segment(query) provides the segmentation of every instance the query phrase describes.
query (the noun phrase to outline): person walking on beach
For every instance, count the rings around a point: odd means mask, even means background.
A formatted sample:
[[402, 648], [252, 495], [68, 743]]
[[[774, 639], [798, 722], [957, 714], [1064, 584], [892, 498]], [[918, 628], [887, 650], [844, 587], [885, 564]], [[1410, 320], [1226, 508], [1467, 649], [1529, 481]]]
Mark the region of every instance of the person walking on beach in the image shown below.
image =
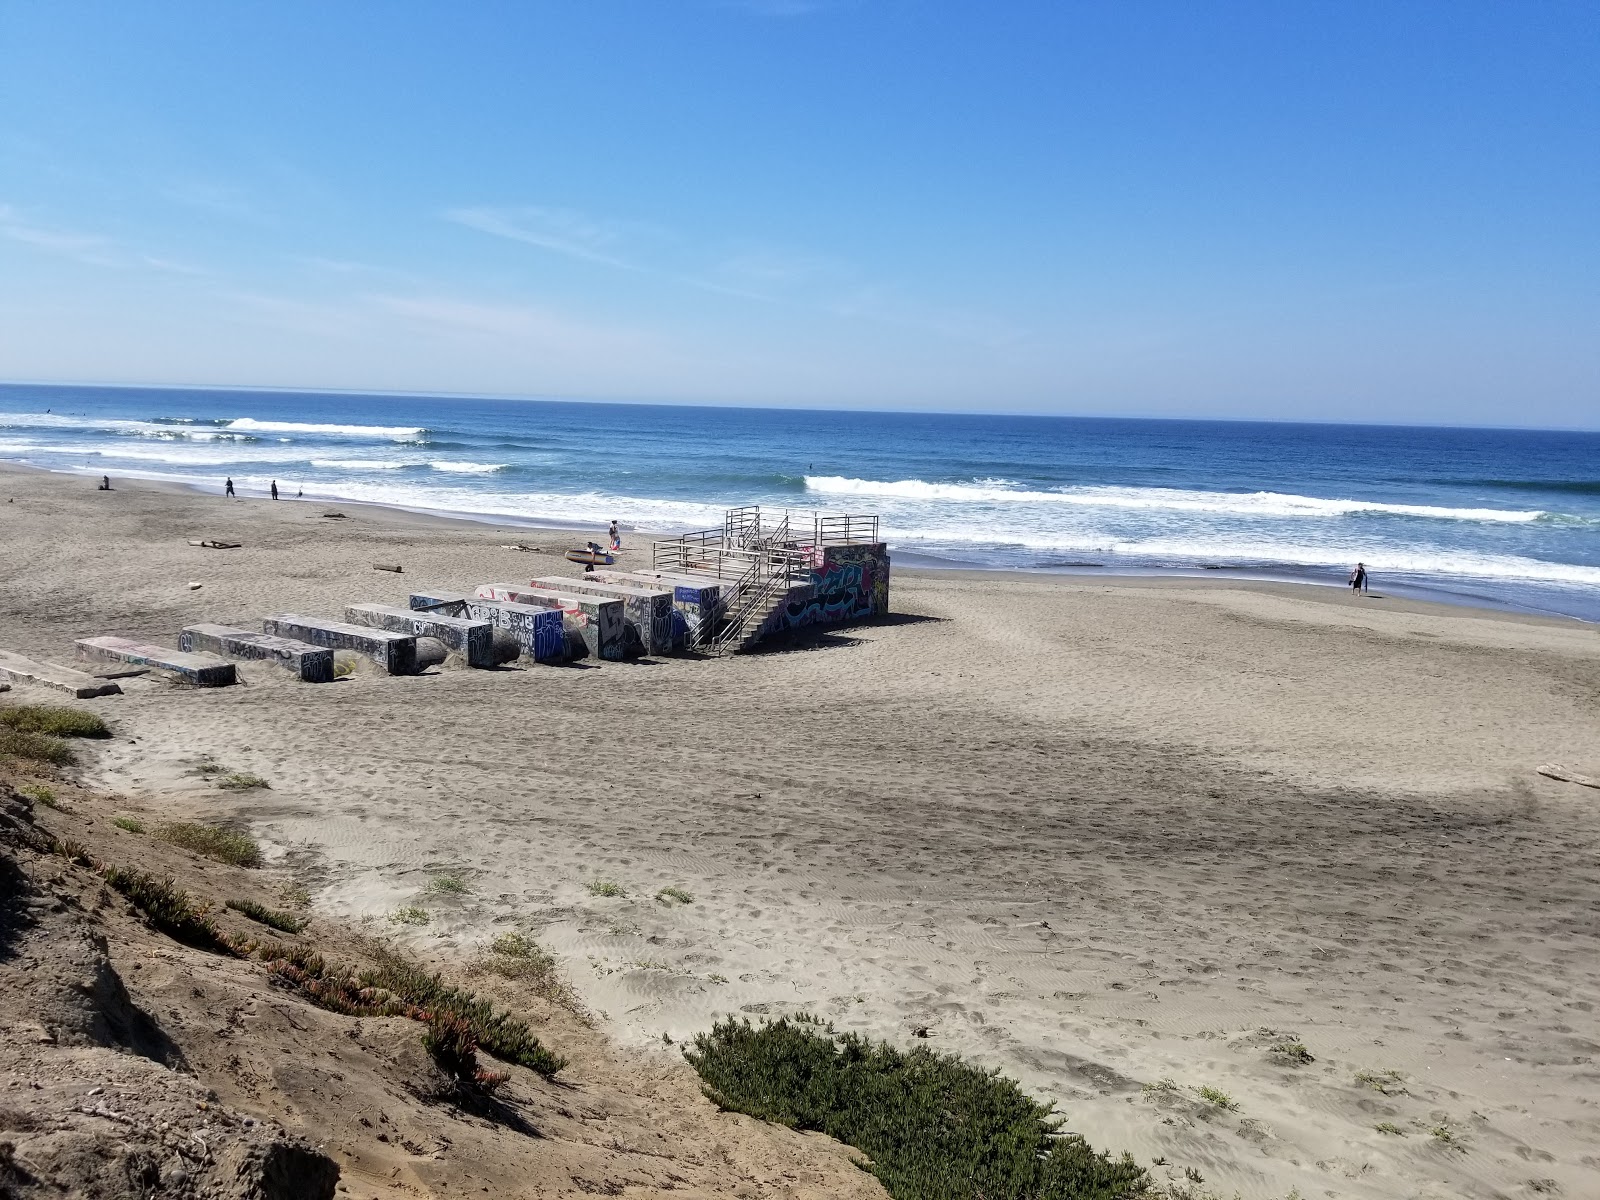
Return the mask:
[[279, 494], [277, 485], [275, 480], [273, 480], [270, 485], [270, 497], [275, 501], [279, 499]]
[[1368, 576], [1364, 563], [1358, 562], [1350, 575], [1349, 583], [1353, 594], [1361, 594], [1367, 592]]
[[232, 497], [236, 498], [235, 485], [230, 475], [225, 482], [225, 497]]
[[619, 527], [617, 522], [614, 518], [610, 523], [609, 532], [610, 546], [613, 551], [621, 551], [621, 547]]

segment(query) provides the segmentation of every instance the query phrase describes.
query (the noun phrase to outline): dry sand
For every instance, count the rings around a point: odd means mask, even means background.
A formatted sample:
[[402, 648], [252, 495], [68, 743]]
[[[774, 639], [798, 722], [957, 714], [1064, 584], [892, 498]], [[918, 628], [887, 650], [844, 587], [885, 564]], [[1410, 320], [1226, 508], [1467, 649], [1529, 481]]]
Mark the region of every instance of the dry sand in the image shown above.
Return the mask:
[[[240, 687], [198, 694], [136, 679], [122, 696], [88, 702], [123, 734], [94, 756], [86, 778], [154, 814], [242, 819], [313, 891], [316, 912], [370, 923], [430, 955], [464, 955], [511, 927], [538, 935], [617, 1043], [659, 1057], [720, 1014], [810, 1011], [907, 1045], [923, 1029], [930, 1045], [998, 1067], [1060, 1103], [1071, 1128], [1201, 1195], [1372, 1197], [1600, 1196], [1600, 945], [1600, 793], [1535, 774], [1546, 761], [1600, 775], [1600, 632], [1590, 626], [1289, 585], [896, 572], [891, 621], [817, 639], [809, 648], [740, 658], [362, 677], [314, 688], [253, 664]], [[324, 520], [325, 505], [220, 500], [131, 482], [98, 494], [89, 480], [7, 469], [0, 476], [0, 647], [67, 661], [73, 638], [108, 632], [174, 642], [179, 626], [200, 620], [247, 624], [279, 608], [337, 615], [347, 603], [574, 569], [556, 559], [500, 548], [513, 540], [564, 548], [570, 538], [340, 505], [349, 520]], [[223, 796], [185, 772], [202, 753], [269, 778], [272, 790]], [[426, 896], [429, 877], [449, 870], [470, 882], [466, 896]], [[390, 914], [413, 903], [431, 912], [427, 926], [391, 926]], [[1278, 1062], [1281, 1042], [1302, 1042], [1314, 1062]], [[244, 542], [231, 552], [186, 546], [206, 536]], [[1203, 1100], [1200, 1086], [1228, 1093], [1236, 1111]], [[615, 880], [626, 896], [592, 895], [595, 879]], [[689, 905], [655, 898], [668, 885], [691, 893]], [[373, 572], [373, 561], [403, 562], [404, 576]]]

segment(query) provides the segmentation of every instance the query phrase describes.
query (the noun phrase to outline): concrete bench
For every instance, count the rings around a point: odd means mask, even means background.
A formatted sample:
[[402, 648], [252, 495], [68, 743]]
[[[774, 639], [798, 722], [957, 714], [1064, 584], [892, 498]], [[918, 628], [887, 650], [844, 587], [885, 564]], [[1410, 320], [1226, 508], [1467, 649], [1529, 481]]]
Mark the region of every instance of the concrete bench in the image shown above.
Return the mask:
[[10, 652], [0, 651], [0, 678], [16, 683], [39, 685], [68, 693], [76, 698], [85, 699], [103, 695], [121, 694], [121, 687], [117, 684], [74, 669], [51, 663], [41, 663]]
[[672, 591], [659, 586], [647, 587], [636, 584], [616, 583], [597, 579], [592, 572], [578, 577], [537, 577], [530, 581], [533, 586], [558, 591], [568, 591], [584, 596], [591, 595], [622, 600], [625, 623], [645, 654], [667, 654], [681, 647], [683, 640], [674, 638], [675, 623]]
[[589, 578], [609, 583], [666, 589], [671, 591], [674, 611], [674, 646], [681, 648], [691, 636], [698, 634], [702, 627], [713, 629], [722, 622], [722, 585], [699, 576], [647, 571], [629, 572], [598, 568]]
[[290, 671], [303, 681], [315, 683], [333, 682], [334, 676], [333, 650], [292, 639], [214, 624], [198, 624], [183, 628], [179, 637], [179, 648], [186, 652], [207, 652], [227, 658], [267, 661]]
[[345, 610], [346, 620], [353, 624], [421, 637], [434, 637], [448, 649], [462, 655], [471, 668], [489, 668], [496, 665], [493, 652], [493, 625], [487, 620], [415, 611], [411, 609], [375, 604], [348, 605]]
[[542, 608], [559, 609], [564, 615], [564, 626], [568, 633], [581, 639], [591, 655], [604, 660], [617, 661], [629, 656], [626, 643], [626, 629], [622, 600], [591, 596], [583, 596], [525, 585], [505, 584], [485, 584], [476, 589], [477, 599], [507, 601]]
[[263, 619], [263, 632], [303, 641], [333, 650], [346, 650], [365, 656], [391, 675], [414, 674], [417, 668], [416, 635], [395, 633], [338, 621], [285, 613]]
[[560, 610], [514, 603], [490, 601], [455, 593], [414, 593], [408, 598], [412, 610], [426, 610], [460, 618], [484, 621], [516, 638], [526, 656], [539, 663], [562, 663], [587, 655], [587, 648], [581, 639], [568, 640], [564, 628], [564, 615]]
[[236, 669], [233, 663], [211, 654], [187, 652], [113, 636], [78, 639], [75, 644], [80, 658], [91, 661], [131, 663], [160, 671], [179, 681], [194, 687], [220, 687], [236, 683]]

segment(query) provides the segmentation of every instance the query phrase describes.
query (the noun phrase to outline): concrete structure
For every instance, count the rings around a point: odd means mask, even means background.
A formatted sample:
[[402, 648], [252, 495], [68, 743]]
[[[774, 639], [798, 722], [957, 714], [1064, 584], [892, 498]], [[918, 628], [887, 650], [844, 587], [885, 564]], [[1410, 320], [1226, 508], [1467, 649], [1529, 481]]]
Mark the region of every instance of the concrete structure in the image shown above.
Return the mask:
[[577, 577], [537, 577], [530, 581], [533, 586], [583, 595], [620, 599], [630, 643], [637, 641], [640, 654], [667, 654], [682, 646], [682, 639], [674, 639], [674, 611], [672, 591], [658, 586], [646, 587], [635, 584], [620, 584], [597, 579], [594, 572]]
[[103, 695], [122, 694], [119, 684], [77, 670], [51, 663], [42, 663], [5, 651], [0, 651], [0, 677], [15, 683], [39, 685], [68, 693], [76, 698], [85, 699]]
[[346, 619], [353, 624], [437, 639], [448, 649], [463, 656], [470, 667], [486, 669], [495, 666], [492, 641], [493, 625], [488, 621], [376, 604], [348, 605], [345, 611]]
[[628, 657], [622, 600], [593, 596], [585, 596], [526, 585], [504, 584], [487, 584], [478, 586], [475, 593], [479, 599], [506, 601], [538, 607], [558, 609], [564, 613], [564, 626], [568, 633], [580, 637], [590, 654], [604, 660], [617, 661]]
[[762, 640], [812, 627], [846, 624], [883, 615], [888, 611], [889, 556], [875, 515], [774, 512], [751, 506], [727, 511], [722, 527], [685, 534], [674, 540], [653, 543], [652, 562], [655, 572], [681, 574], [721, 583], [721, 612], [716, 624], [690, 640], [695, 647], [721, 651], [747, 649]]
[[417, 668], [416, 635], [389, 632], [327, 619], [284, 613], [263, 619], [263, 632], [303, 641], [333, 650], [348, 650], [369, 658], [390, 675], [414, 674]]
[[176, 680], [195, 687], [220, 687], [236, 683], [236, 665], [212, 654], [187, 652], [113, 636], [78, 639], [76, 645], [80, 658], [92, 661], [131, 663], [161, 671]]
[[676, 573], [643, 571], [632, 572], [599, 569], [586, 577], [609, 583], [669, 589], [672, 593], [674, 612], [673, 644], [677, 650], [700, 641], [702, 630], [708, 635], [721, 621], [721, 584], [704, 579]]
[[890, 560], [885, 543], [829, 545], [813, 549], [808, 580], [788, 592], [746, 636], [742, 649], [770, 637], [811, 627], [825, 627], [867, 620], [887, 614]]
[[558, 609], [486, 600], [453, 593], [413, 593], [409, 598], [410, 609], [433, 611], [451, 616], [485, 621], [515, 637], [528, 657], [542, 663], [563, 663], [588, 654], [582, 639], [574, 639], [570, 645], [564, 629], [564, 614]]
[[303, 681], [314, 683], [332, 682], [334, 678], [333, 650], [301, 641], [214, 624], [197, 624], [183, 629], [179, 637], [179, 649], [186, 652], [206, 652], [228, 658], [267, 661], [290, 671]]

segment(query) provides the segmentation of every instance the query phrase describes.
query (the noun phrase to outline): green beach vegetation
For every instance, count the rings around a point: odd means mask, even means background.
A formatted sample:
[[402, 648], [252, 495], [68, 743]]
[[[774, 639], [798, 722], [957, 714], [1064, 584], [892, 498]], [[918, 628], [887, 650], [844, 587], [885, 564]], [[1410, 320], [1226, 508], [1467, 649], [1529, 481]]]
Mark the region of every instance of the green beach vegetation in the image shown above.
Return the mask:
[[192, 822], [177, 822], [163, 825], [156, 830], [155, 836], [159, 839], [219, 861], [246, 868], [258, 867], [262, 861], [259, 846], [248, 834], [214, 825]]
[[91, 712], [63, 706], [41, 705], [20, 705], [0, 709], [0, 726], [13, 730], [43, 734], [59, 737], [108, 738], [111, 731], [102, 718]]
[[308, 923], [307, 919], [296, 915], [269, 908], [253, 900], [231, 899], [225, 902], [227, 908], [237, 911], [253, 920], [283, 932], [294, 934], [300, 933]]
[[1151, 1183], [1145, 1171], [1126, 1155], [1118, 1160], [1092, 1150], [1081, 1137], [1063, 1132], [1050, 1106], [1028, 1098], [1012, 1080], [922, 1047], [905, 1052], [800, 1016], [758, 1025], [729, 1018], [697, 1037], [684, 1054], [701, 1076], [706, 1093], [719, 1107], [801, 1130], [820, 1131], [859, 1150], [869, 1160], [863, 1164], [897, 1200], [969, 1200], [977, 1196], [1011, 1200], [1115, 1200], [1147, 1194]]

